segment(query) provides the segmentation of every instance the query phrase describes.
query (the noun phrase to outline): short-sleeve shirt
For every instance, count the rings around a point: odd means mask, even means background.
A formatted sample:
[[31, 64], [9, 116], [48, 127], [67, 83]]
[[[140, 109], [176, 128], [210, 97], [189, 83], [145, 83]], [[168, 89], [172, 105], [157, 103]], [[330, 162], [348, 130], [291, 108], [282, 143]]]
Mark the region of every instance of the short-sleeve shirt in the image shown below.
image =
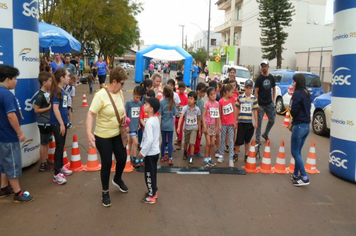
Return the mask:
[[[95, 94], [91, 104], [89, 110], [95, 114], [97, 114], [96, 123], [94, 134], [102, 138], [111, 138], [119, 135], [120, 133], [119, 124], [113, 106], [109, 97], [105, 89], [102, 89]], [[120, 117], [123, 117], [125, 114], [125, 109], [122, 91], [115, 94], [111, 93], [112, 98], [117, 108]]]
[[50, 124], [53, 125], [60, 125], [59, 122], [56, 117], [53, 110], [53, 105], [55, 104], [59, 104], [59, 110], [64, 124], [66, 124], [69, 122], [68, 117], [68, 96], [65, 91], [65, 90], [61, 88], [62, 96], [63, 96], [62, 99], [57, 98], [56, 96], [52, 95], [52, 102], [50, 120]]
[[96, 66], [98, 69], [98, 75], [106, 75], [106, 69], [107, 65], [105, 61], [104, 63], [104, 61], [100, 64], [99, 60], [96, 64]]
[[196, 105], [192, 111], [188, 104], [183, 109], [182, 114], [184, 114], [185, 122], [185, 129], [189, 130], [193, 130], [198, 128], [198, 116], [201, 116], [201, 112], [199, 108]]
[[66, 87], [64, 88], [68, 96], [68, 107], [72, 107], [72, 97], [75, 97], [75, 86], [71, 85], [67, 84], [69, 85], [64, 86]]
[[80, 60], [80, 70], [83, 70], [84, 64], [83, 60]]
[[194, 65], [193, 68], [193, 72], [192, 76], [195, 77], [199, 76], [198, 75], [198, 66]]
[[216, 124], [216, 118], [220, 117], [219, 110], [219, 103], [217, 101], [211, 102], [209, 99], [204, 105], [204, 107], [206, 110], [205, 118], [206, 124]]
[[76, 74], [76, 69], [74, 65], [70, 63], [68, 64], [64, 64], [63, 67], [67, 69], [70, 75], [71, 74]]
[[235, 103], [236, 101], [234, 97], [232, 97], [227, 101], [223, 98], [220, 99], [219, 104], [221, 111], [221, 124], [224, 125], [232, 125], [235, 123], [234, 110]]
[[[50, 103], [50, 94], [49, 92], [45, 92], [41, 90], [39, 90], [35, 100], [35, 105], [39, 106], [41, 108], [45, 108], [49, 107]], [[44, 124], [49, 124], [50, 122], [50, 116], [51, 112], [49, 109], [47, 112], [41, 113], [38, 116], [37, 122], [38, 120], [39, 125]]]
[[159, 112], [161, 115], [161, 127], [162, 131], [173, 131], [174, 129], [174, 123], [173, 118], [174, 116], [177, 112], [176, 104], [174, 102], [173, 107], [170, 111], [169, 108], [169, 99], [163, 99], [160, 104], [160, 107]]
[[19, 108], [17, 100], [12, 92], [4, 86], [0, 85], [0, 142], [9, 143], [15, 142], [19, 142], [16, 131], [13, 129], [7, 116], [10, 113], [15, 112], [19, 121], [20, 121], [20, 117]]
[[275, 87], [275, 78], [270, 73], [267, 77], [260, 74], [257, 79], [255, 85], [256, 88], [259, 88], [258, 95], [258, 103], [261, 107], [262, 106], [268, 105], [272, 103], [272, 93], [271, 89]]
[[127, 114], [127, 117], [129, 117], [131, 121], [129, 125], [130, 132], [131, 131], [138, 131], [139, 121], [140, 110], [143, 103], [140, 101], [136, 103], [131, 99], [127, 101], [125, 106]]
[[149, 65], [149, 70], [154, 70], [154, 65], [152, 64]]
[[50, 65], [52, 67], [52, 71], [53, 73], [59, 68], [63, 67], [63, 61], [62, 63], [61, 61], [59, 66], [54, 62], [56, 61], [52, 61]]
[[179, 115], [175, 116], [179, 118], [184, 106], [186, 106], [188, 103], [188, 99], [186, 95], [184, 94], [177, 93], [179, 97], [180, 101], [180, 102], [179, 106], [180, 105], [177, 109], [177, 114]]
[[258, 109], [258, 103], [256, 97], [253, 95], [247, 98], [245, 95], [245, 94], [241, 95], [240, 95], [238, 101], [237, 99], [236, 105], [240, 110], [238, 118], [238, 122], [241, 123], [252, 123], [252, 115], [253, 111]]

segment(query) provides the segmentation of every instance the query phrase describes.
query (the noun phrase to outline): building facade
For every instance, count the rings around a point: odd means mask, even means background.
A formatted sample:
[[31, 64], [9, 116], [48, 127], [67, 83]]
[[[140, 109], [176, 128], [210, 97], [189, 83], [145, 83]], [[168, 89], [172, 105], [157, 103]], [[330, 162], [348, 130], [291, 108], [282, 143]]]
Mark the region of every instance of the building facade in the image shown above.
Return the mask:
[[[193, 51], [195, 51], [199, 48], [204, 47], [206, 51], [207, 49], [207, 41], [208, 31], [206, 30], [207, 31], [202, 31], [198, 33], [195, 35], [193, 43], [192, 42], [193, 47]], [[210, 31], [210, 35], [209, 40], [210, 38], [209, 51], [209, 55], [212, 55], [213, 50], [218, 47], [221, 46], [221, 35], [220, 33], [216, 33], [212, 31]]]

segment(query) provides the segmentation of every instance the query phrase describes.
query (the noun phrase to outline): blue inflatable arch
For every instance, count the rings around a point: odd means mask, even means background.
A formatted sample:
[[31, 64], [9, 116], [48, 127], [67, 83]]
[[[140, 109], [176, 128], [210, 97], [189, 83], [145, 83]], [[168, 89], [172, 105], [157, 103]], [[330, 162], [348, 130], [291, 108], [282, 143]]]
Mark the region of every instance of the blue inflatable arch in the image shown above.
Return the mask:
[[142, 50], [137, 52], [136, 56], [135, 77], [135, 82], [140, 83], [143, 81], [144, 71], [148, 69], [149, 64], [152, 59], [156, 59], [164, 61], [176, 61], [183, 60], [185, 61], [184, 66], [184, 70], [183, 81], [185, 82], [186, 86], [190, 86], [191, 75], [191, 71], [193, 60], [192, 56], [179, 46], [175, 46], [159, 45], [154, 44]]

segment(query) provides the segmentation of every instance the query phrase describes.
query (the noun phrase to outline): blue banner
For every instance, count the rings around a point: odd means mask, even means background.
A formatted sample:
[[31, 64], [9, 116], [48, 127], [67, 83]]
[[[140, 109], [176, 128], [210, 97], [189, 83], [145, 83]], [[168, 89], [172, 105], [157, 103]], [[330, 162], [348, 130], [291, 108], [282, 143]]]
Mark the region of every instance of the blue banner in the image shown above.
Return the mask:
[[333, 63], [332, 86], [332, 96], [339, 97], [356, 98], [355, 85], [356, 87], [356, 69], [355, 65], [356, 59], [356, 54], [347, 54], [345, 55], [333, 56]]
[[13, 1], [13, 28], [16, 29], [24, 30], [33, 31], [38, 33], [38, 20], [39, 16], [38, 5], [38, 0], [26, 0], [22, 1], [16, 0], [17, 1]]

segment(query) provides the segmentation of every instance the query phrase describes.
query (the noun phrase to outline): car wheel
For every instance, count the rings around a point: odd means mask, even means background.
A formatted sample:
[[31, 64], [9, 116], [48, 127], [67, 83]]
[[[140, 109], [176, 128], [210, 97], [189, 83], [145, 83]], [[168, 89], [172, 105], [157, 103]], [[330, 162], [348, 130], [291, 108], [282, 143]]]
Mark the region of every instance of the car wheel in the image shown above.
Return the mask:
[[324, 112], [320, 111], [318, 111], [313, 115], [313, 119], [312, 124], [313, 132], [318, 135], [326, 135], [327, 132], [325, 115]]
[[281, 115], [281, 114], [285, 109], [282, 98], [278, 97], [280, 98], [277, 98], [276, 103], [276, 113], [280, 115]]

